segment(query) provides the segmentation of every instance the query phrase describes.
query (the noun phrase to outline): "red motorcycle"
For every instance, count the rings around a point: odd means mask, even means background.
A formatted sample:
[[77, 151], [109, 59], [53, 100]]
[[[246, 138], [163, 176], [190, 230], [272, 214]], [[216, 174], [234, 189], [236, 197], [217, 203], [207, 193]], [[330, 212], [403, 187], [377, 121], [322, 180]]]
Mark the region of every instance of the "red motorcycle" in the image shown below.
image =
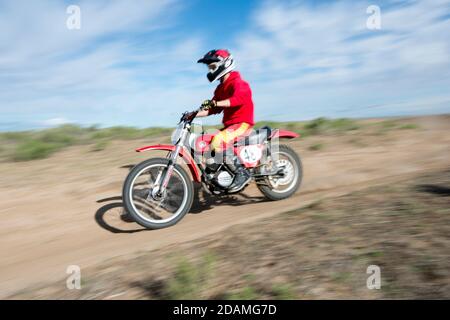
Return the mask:
[[[183, 114], [177, 127], [172, 135], [172, 145], [157, 144], [140, 148], [136, 152], [156, 150], [168, 151], [167, 158], [152, 158], [138, 164], [129, 172], [123, 187], [123, 200], [125, 209], [137, 223], [149, 229], [157, 229], [172, 226], [181, 220], [190, 210], [194, 197], [194, 182], [199, 183], [208, 193], [219, 196], [231, 193], [229, 189], [234, 179], [233, 166], [226, 163], [216, 163], [212, 165], [205, 163], [206, 156], [210, 151], [210, 143], [214, 135], [203, 132], [203, 128], [199, 128], [192, 121], [201, 108], [189, 116], [187, 112]], [[232, 157], [246, 167], [261, 192], [270, 200], [281, 200], [289, 197], [297, 191], [301, 183], [302, 177], [302, 164], [298, 155], [289, 146], [278, 143], [280, 138], [290, 139], [300, 137], [295, 132], [264, 127], [239, 138], [230, 149]], [[177, 161], [180, 157], [184, 160], [190, 174]], [[238, 193], [245, 189], [248, 183], [239, 190], [232, 193]]]

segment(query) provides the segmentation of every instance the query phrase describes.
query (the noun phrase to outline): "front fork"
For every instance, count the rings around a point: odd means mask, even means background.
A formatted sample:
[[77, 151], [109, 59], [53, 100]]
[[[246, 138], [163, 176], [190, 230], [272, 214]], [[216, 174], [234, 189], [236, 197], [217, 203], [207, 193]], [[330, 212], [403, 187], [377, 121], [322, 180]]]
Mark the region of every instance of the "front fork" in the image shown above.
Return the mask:
[[162, 197], [165, 193], [167, 187], [173, 172], [175, 164], [177, 163], [177, 161], [182, 145], [178, 144], [173, 152], [170, 153], [169, 162], [166, 169], [159, 172], [158, 176], [156, 180], [157, 182], [161, 181], [161, 183], [157, 183], [156, 188], [157, 186], [157, 193], [156, 193], [158, 197]]
[[178, 158], [180, 152], [183, 147], [183, 144], [187, 136], [190, 127], [189, 125], [184, 128], [184, 130], [178, 142], [174, 151], [170, 153], [169, 162], [166, 170], [164, 170], [158, 174], [156, 182], [162, 181], [161, 183], [156, 185], [157, 189], [156, 195], [160, 198], [164, 197], [165, 192], [171, 177]]

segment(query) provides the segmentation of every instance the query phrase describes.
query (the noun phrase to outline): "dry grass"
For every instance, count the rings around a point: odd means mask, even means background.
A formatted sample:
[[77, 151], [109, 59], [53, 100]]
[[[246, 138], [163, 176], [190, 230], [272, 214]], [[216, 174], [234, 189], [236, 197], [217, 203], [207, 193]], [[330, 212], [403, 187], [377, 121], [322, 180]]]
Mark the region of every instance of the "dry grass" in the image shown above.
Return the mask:
[[[67, 124], [60, 127], [38, 131], [8, 132], [0, 133], [0, 160], [7, 161], [28, 161], [46, 158], [58, 151], [74, 145], [92, 145], [92, 151], [104, 151], [110, 142], [116, 140], [134, 140], [146, 138], [160, 138], [166, 141], [172, 130], [171, 128], [150, 128], [140, 129], [132, 127], [123, 127], [119, 126], [106, 128], [98, 128], [97, 126], [85, 127]], [[391, 130], [402, 129], [418, 129], [419, 125], [412, 123], [406, 123], [401, 120], [386, 120], [369, 126], [363, 121], [348, 119], [335, 119], [320, 118], [305, 122], [259, 122], [255, 125], [256, 129], [267, 125], [276, 128], [284, 128], [299, 133], [303, 138], [312, 136], [325, 135], [338, 135], [362, 131], [372, 130], [378, 135]], [[310, 148], [315, 151], [322, 149], [322, 145], [316, 144]]]

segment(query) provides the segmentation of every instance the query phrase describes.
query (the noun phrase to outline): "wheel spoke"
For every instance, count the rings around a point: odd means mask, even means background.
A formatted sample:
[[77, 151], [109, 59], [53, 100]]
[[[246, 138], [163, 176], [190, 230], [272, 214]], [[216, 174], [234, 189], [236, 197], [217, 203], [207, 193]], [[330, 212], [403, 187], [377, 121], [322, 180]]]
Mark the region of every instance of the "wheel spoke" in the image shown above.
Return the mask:
[[176, 217], [178, 213], [182, 210], [187, 197], [187, 193], [186, 181], [180, 174], [178, 170], [174, 170], [170, 179], [167, 187], [160, 197], [156, 195], [156, 189], [159, 185], [158, 180], [160, 180], [166, 167], [166, 165], [158, 164], [141, 171], [135, 178], [131, 186], [131, 197], [132, 205], [135, 209], [136, 214], [144, 219], [153, 223], [160, 223], [168, 221]]
[[272, 176], [268, 177], [269, 184], [272, 186], [272, 190], [276, 192], [285, 192], [292, 187], [296, 180], [296, 176], [298, 173], [296, 169], [294, 160], [286, 153], [279, 152], [278, 156], [278, 160], [276, 162], [276, 167], [283, 170], [282, 171], [285, 176], [277, 177]]

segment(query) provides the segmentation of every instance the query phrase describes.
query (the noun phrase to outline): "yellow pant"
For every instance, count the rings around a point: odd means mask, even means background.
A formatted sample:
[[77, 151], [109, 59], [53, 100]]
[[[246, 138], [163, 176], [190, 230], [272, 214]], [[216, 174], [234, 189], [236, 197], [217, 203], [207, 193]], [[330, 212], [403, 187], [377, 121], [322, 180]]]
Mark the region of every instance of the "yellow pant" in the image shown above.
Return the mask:
[[226, 128], [221, 130], [218, 134], [213, 137], [211, 144], [211, 148], [217, 152], [221, 152], [229, 147], [231, 142], [235, 141], [238, 137], [246, 134], [251, 127], [248, 123], [237, 123], [239, 124], [234, 124]]

